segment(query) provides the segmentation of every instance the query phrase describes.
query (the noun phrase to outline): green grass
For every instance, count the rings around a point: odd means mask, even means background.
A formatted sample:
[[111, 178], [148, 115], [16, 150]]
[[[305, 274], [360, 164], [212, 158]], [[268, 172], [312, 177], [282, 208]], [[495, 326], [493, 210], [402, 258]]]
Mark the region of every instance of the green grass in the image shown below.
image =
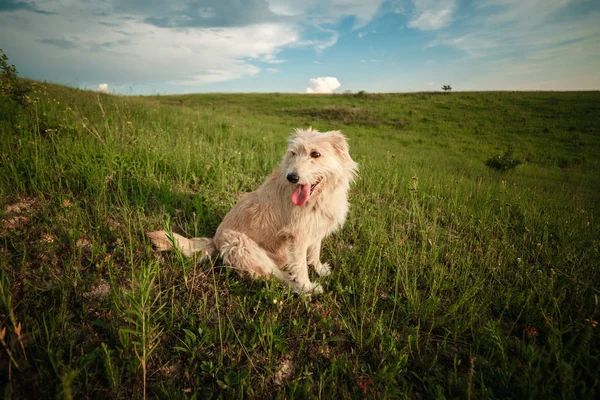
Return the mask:
[[[0, 381], [5, 397], [124, 398], [140, 397], [179, 398], [356, 398], [595, 398], [600, 391], [600, 307], [600, 93], [487, 93], [347, 95], [225, 94], [142, 97], [118, 97], [38, 83], [31, 106], [35, 116], [6, 99], [0, 99], [0, 325], [1, 332]], [[203, 266], [176, 253], [154, 254], [144, 232], [167, 227], [188, 237], [212, 235], [225, 214], [244, 192], [254, 190], [280, 160], [291, 130], [308, 125], [321, 130], [340, 129], [350, 138], [352, 156], [360, 164], [360, 177], [351, 190], [351, 212], [343, 229], [324, 241], [322, 258], [334, 267], [331, 277], [318, 279], [327, 292], [315, 298], [299, 297], [277, 282], [247, 281], [215, 261]], [[486, 160], [508, 153], [523, 163], [503, 174], [486, 166]]]

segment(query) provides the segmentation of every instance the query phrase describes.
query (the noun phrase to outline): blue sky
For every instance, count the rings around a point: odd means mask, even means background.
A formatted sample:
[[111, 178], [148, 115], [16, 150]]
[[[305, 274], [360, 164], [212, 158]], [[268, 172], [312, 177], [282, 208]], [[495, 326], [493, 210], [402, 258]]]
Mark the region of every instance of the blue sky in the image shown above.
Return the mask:
[[491, 0], [487, 1], [429, 0], [306, 0], [169, 0], [56, 0], [50, 1], [0, 0], [0, 46], [18, 68], [20, 75], [94, 90], [103, 82], [113, 93], [130, 94], [215, 92], [336, 92], [365, 90], [369, 92], [401, 92], [438, 90], [445, 83], [457, 90], [600, 90], [600, 0]]

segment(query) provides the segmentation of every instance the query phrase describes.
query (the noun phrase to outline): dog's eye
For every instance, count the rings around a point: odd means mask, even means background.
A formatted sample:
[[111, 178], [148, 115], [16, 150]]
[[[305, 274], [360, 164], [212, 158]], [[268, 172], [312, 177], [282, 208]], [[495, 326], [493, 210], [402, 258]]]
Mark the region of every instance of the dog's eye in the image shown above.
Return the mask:
[[312, 158], [317, 158], [321, 156], [321, 154], [320, 153], [316, 151], [312, 151], [311, 154], [310, 154]]
[[290, 152], [291, 156], [291, 157], [295, 157], [296, 155], [296, 153], [292, 151]]

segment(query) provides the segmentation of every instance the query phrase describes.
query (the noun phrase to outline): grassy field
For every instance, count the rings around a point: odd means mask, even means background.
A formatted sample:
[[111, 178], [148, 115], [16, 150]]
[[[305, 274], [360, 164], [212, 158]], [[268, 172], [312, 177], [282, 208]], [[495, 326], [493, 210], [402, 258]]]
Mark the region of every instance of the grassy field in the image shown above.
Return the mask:
[[[600, 394], [600, 190], [600, 93], [514, 93], [510, 92], [324, 95], [262, 94], [219, 94], [143, 97], [117, 97], [35, 82], [28, 109], [5, 97], [0, 100], [0, 382], [5, 398], [362, 398], [594, 398]], [[326, 293], [312, 298], [295, 295], [278, 282], [249, 282], [215, 261], [203, 266], [176, 253], [155, 254], [143, 232], [167, 227], [186, 236], [210, 235], [242, 193], [254, 190], [280, 160], [292, 129], [309, 125], [321, 130], [340, 129], [350, 138], [351, 153], [360, 166], [360, 177], [351, 190], [351, 212], [343, 229], [325, 241], [322, 259], [333, 266], [332, 276], [318, 279]], [[518, 167], [502, 173], [487, 166], [487, 160], [520, 159]]]

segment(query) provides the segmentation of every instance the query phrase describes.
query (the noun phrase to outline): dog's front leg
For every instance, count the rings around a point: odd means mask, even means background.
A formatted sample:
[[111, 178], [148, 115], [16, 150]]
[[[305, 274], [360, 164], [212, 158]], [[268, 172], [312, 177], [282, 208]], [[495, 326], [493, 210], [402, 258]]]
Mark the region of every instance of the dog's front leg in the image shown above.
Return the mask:
[[329, 276], [331, 272], [331, 267], [326, 263], [321, 263], [320, 259], [321, 245], [321, 241], [320, 239], [308, 247], [308, 253], [307, 260], [309, 265], [313, 266], [316, 272], [320, 276]]
[[299, 293], [310, 293], [319, 294], [323, 292], [322, 286], [311, 282], [309, 278], [308, 271], [307, 256], [308, 246], [301, 244], [305, 241], [293, 238], [288, 241], [289, 264], [288, 262], [287, 270], [290, 275], [290, 281], [289, 283], [293, 290]]

